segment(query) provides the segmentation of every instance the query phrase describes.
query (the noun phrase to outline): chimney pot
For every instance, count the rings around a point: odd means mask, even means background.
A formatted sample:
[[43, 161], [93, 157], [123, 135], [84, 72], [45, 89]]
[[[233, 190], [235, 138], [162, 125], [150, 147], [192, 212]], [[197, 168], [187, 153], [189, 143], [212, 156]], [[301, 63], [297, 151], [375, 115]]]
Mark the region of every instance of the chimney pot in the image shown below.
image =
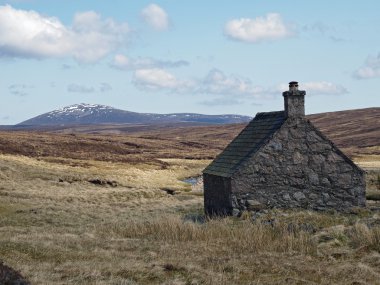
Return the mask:
[[292, 82], [289, 82], [289, 91], [298, 91], [298, 82], [294, 81], [290, 81]]

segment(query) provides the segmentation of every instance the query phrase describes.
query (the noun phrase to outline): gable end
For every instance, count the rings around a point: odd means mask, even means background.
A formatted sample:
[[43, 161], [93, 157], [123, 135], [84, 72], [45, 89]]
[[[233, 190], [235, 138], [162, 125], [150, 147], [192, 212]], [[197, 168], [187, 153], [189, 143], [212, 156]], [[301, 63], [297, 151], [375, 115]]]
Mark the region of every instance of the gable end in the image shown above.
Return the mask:
[[363, 174], [366, 172], [362, 169], [356, 164], [345, 154], [325, 135], [315, 126], [312, 124], [310, 120], [306, 119], [305, 118], [306, 121], [316, 134], [331, 144], [335, 152], [344, 159], [344, 161], [358, 171]]

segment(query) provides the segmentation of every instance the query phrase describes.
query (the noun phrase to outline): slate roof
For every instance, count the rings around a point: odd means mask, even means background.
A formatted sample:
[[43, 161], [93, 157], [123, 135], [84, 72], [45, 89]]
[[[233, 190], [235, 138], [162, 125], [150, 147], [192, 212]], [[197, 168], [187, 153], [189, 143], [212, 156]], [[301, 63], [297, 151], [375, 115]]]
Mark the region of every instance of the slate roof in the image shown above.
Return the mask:
[[259, 113], [255, 117], [241, 132], [224, 150], [221, 154], [219, 154], [211, 164], [204, 169], [203, 173], [226, 177], [231, 177], [245, 159], [249, 157], [259, 150], [268, 140], [282, 125], [286, 120], [284, 111]]

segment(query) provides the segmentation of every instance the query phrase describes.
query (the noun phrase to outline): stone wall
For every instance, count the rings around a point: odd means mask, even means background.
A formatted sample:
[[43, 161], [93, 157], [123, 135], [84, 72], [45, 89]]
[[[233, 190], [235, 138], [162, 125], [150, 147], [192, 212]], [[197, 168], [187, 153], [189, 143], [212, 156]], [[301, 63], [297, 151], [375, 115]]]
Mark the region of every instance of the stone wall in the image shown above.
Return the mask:
[[284, 99], [285, 113], [286, 117], [304, 117], [305, 115], [305, 98], [304, 100], [305, 95], [305, 91], [294, 91], [296, 92], [289, 91], [285, 91], [287, 92], [283, 92]]
[[365, 206], [365, 183], [364, 172], [357, 167], [345, 156], [312, 125], [305, 118], [289, 118], [274, 136], [271, 141], [260, 150], [252, 157], [242, 164], [232, 178], [231, 184], [232, 194], [231, 198], [234, 213], [245, 210], [259, 210], [269, 208], [305, 208], [319, 210], [325, 210], [331, 208], [341, 211], [357, 206]]
[[231, 179], [204, 173], [203, 175], [204, 187], [204, 206], [206, 214], [212, 216], [216, 215], [220, 216], [232, 214], [231, 195]]

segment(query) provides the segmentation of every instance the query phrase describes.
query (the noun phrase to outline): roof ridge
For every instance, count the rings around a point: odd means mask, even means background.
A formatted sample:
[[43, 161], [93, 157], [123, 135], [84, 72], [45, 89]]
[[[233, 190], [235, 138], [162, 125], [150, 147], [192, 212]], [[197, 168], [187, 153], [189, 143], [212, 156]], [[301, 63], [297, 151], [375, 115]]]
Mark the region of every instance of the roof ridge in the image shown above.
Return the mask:
[[274, 113], [284, 113], [284, 110], [279, 110], [281, 111], [275, 111], [263, 112], [259, 112], [256, 114], [262, 114], [263, 113], [267, 114]]
[[274, 114], [272, 115], [278, 114], [285, 113], [285, 111], [270, 111], [268, 112], [260, 112], [256, 113], [256, 117], [258, 115], [270, 115]]

